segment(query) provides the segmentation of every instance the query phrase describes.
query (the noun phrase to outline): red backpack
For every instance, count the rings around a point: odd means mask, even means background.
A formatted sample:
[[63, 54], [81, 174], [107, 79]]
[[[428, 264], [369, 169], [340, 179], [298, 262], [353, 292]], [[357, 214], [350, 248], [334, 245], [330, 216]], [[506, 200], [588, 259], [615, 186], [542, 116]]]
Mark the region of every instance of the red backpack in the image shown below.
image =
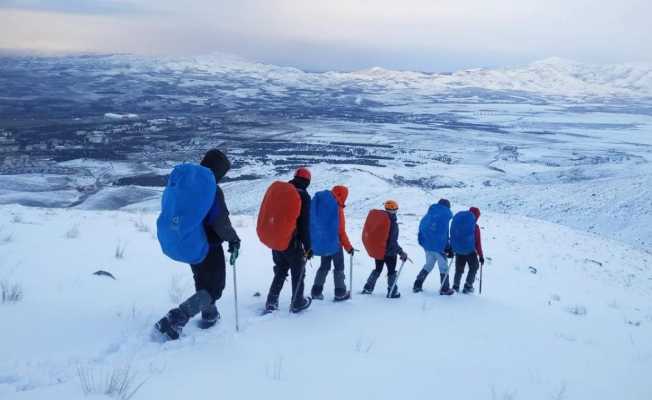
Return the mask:
[[275, 181], [267, 190], [262, 202], [258, 216], [257, 225], [257, 234], [262, 243], [273, 250], [279, 251], [283, 251], [287, 250], [296, 230], [296, 224], [301, 212], [301, 198], [297, 190], [292, 184], [285, 182]]
[[386, 211], [378, 210], [371, 210], [368, 215], [363, 229], [362, 240], [365, 248], [370, 257], [379, 260], [384, 259], [391, 225], [390, 219]]

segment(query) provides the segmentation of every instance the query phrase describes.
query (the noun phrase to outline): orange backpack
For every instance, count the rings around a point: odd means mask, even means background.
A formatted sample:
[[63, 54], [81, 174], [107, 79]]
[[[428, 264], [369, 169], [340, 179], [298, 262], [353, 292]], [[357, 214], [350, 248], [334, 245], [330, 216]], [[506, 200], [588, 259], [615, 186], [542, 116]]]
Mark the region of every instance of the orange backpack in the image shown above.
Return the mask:
[[287, 250], [289, 246], [296, 229], [297, 220], [301, 212], [301, 198], [297, 190], [292, 184], [285, 182], [275, 181], [267, 190], [261, 205], [257, 222], [257, 234], [262, 243], [273, 250], [279, 251], [283, 251]]
[[363, 229], [362, 240], [365, 248], [370, 257], [379, 260], [384, 259], [391, 225], [387, 212], [380, 210], [371, 210], [368, 215]]

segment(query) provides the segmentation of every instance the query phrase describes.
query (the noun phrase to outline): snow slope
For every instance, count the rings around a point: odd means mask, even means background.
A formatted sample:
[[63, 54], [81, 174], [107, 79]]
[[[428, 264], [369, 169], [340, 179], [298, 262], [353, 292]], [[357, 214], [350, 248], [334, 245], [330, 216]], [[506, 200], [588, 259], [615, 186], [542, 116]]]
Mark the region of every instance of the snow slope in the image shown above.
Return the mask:
[[[270, 253], [256, 240], [253, 212], [233, 217], [244, 243], [238, 266], [241, 332], [234, 331], [232, 272], [228, 269], [227, 288], [218, 305], [224, 318], [214, 330], [200, 331], [191, 323], [179, 342], [158, 344], [149, 341], [150, 326], [173, 305], [172, 298], [192, 293], [190, 270], [165, 258], [159, 251], [154, 232], [156, 212], [96, 211], [26, 208], [2, 205], [0, 216], [0, 280], [22, 284], [24, 299], [18, 303], [0, 305], [1, 330], [0, 399], [83, 398], [78, 375], [79, 368], [100, 376], [127, 365], [146, 382], [133, 399], [224, 398], [319, 399], [350, 398], [567, 399], [646, 399], [652, 396], [649, 371], [652, 366], [652, 256], [623, 244], [544, 221], [486, 212], [481, 219], [487, 258], [482, 296], [437, 296], [437, 277], [428, 277], [425, 294], [411, 294], [410, 288], [424, 256], [416, 244], [416, 228], [427, 198], [401, 195], [401, 242], [416, 263], [405, 267], [399, 283], [403, 297], [397, 300], [384, 299], [385, 276], [381, 276], [374, 296], [355, 295], [348, 303], [331, 303], [331, 276], [324, 291], [328, 300], [316, 303], [302, 315], [289, 315], [285, 309], [290, 297], [287, 286], [282, 295], [282, 311], [267, 317], [257, 316], [272, 276]], [[360, 204], [377, 190], [371, 184], [362, 191], [352, 190], [352, 207], [348, 209], [350, 234], [357, 248], [364, 211]], [[354, 290], [360, 290], [372, 264], [365, 255], [357, 255], [354, 267]], [[112, 272], [118, 280], [91, 275], [100, 269]], [[307, 287], [311, 284], [318, 261], [307, 269]], [[116, 246], [124, 249], [124, 258], [115, 258]], [[453, 203], [455, 211], [464, 205]]]

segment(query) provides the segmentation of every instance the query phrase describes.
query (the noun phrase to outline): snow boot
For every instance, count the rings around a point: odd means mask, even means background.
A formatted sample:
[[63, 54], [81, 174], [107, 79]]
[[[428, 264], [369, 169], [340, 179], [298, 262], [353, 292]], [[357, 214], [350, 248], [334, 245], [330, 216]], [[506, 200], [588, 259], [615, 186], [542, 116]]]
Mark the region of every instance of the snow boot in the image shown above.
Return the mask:
[[414, 283], [413, 288], [413, 292], [416, 293], [422, 292], [422, 286], [429, 272], [424, 269], [422, 269], [419, 273]]
[[351, 293], [344, 288], [340, 288], [335, 290], [334, 299], [335, 302], [343, 301], [347, 300], [351, 298]]
[[154, 327], [162, 336], [162, 340], [177, 340], [180, 336], [183, 328], [190, 318], [179, 308], [176, 308], [171, 310], [161, 319], [156, 323]]
[[369, 289], [366, 287], [364, 287], [362, 291], [359, 293], [366, 295], [371, 295], [373, 293], [373, 289]]
[[322, 291], [323, 293], [323, 288], [324, 287], [315, 285], [312, 287], [311, 294], [312, 299], [317, 300], [323, 300], [324, 298]]
[[210, 328], [216, 324], [221, 318], [221, 316], [216, 306], [213, 305], [204, 310], [201, 313], [201, 318], [197, 324], [200, 329], [206, 329]]
[[389, 290], [388, 288], [388, 292], [387, 297], [388, 298], [396, 299], [401, 297], [401, 295], [396, 286], [390, 295]]
[[271, 313], [278, 310], [279, 308], [278, 298], [271, 298], [267, 300], [263, 314], [266, 314]]
[[303, 302], [298, 304], [294, 304], [291, 309], [292, 314], [293, 313], [299, 313], [305, 310], [310, 307], [312, 301], [312, 297], [304, 297]]
[[441, 274], [440, 272], [440, 280], [441, 284], [440, 295], [446, 295], [450, 296], [456, 292], [450, 288], [449, 278], [448, 274]]
[[464, 287], [462, 293], [465, 294], [473, 294], [474, 292], [474, 288], [472, 286], [464, 285]]

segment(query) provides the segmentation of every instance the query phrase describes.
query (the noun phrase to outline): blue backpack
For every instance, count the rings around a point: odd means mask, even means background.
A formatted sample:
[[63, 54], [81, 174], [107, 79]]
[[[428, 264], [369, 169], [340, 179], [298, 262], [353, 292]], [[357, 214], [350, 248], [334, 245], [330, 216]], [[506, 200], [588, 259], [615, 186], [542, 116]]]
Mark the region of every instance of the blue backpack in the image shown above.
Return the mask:
[[204, 220], [208, 214], [215, 215], [220, 211], [214, 207], [217, 187], [214, 175], [210, 169], [196, 164], [180, 164], [173, 169], [163, 193], [161, 205], [161, 212], [157, 220], [157, 236], [163, 253], [175, 261], [191, 264], [197, 264], [204, 260], [209, 251], [209, 246], [203, 224]]
[[328, 190], [324, 190], [316, 193], [311, 201], [310, 210], [310, 235], [313, 253], [319, 256], [330, 256], [337, 252], [341, 246], [339, 238], [339, 206], [332, 192]]
[[449, 241], [449, 223], [453, 216], [449, 208], [439, 204], [432, 204], [426, 215], [422, 218], [419, 226], [418, 241], [421, 246], [427, 251], [443, 253]]
[[450, 229], [451, 239], [451, 245], [454, 252], [464, 255], [469, 254], [475, 251], [475, 235], [476, 217], [469, 211], [460, 211], [453, 218]]

